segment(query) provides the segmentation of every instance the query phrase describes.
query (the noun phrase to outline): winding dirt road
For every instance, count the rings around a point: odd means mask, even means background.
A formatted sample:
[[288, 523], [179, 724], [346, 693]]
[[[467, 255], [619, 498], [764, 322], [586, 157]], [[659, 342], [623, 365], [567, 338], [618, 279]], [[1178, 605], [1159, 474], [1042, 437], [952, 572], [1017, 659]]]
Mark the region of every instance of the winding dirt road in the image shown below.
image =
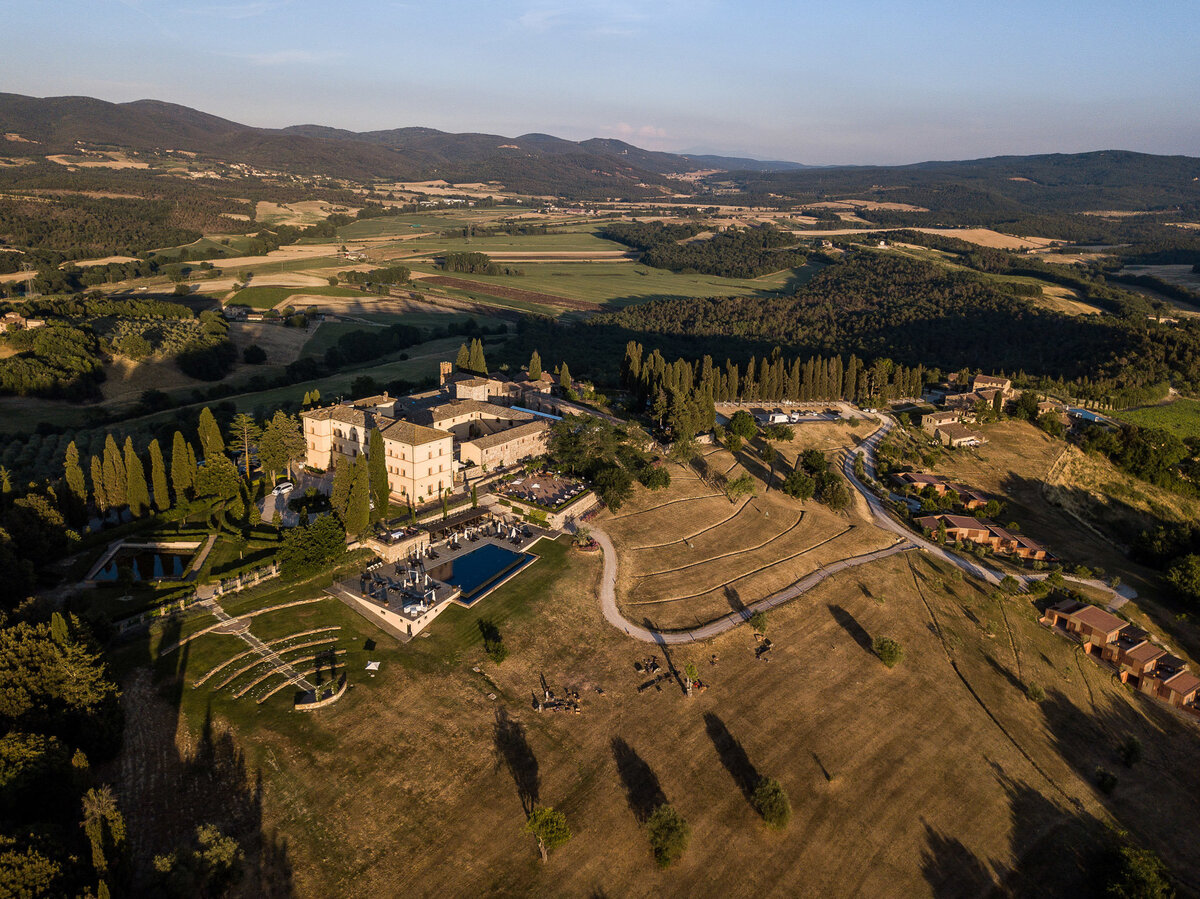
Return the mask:
[[[897, 534], [897, 542], [887, 548], [843, 559], [820, 568], [780, 591], [694, 629], [679, 631], [664, 631], [637, 624], [622, 615], [616, 600], [617, 554], [610, 537], [598, 526], [591, 526], [591, 534], [602, 547], [603, 567], [601, 590], [601, 607], [606, 621], [632, 638], [646, 643], [677, 644], [701, 641], [723, 633], [745, 622], [757, 611], [766, 611], [801, 596], [835, 573], [910, 550], [919, 549], [937, 557], [990, 585], [998, 585], [1005, 575], [971, 559], [957, 555], [915, 533], [891, 515], [881, 499], [853, 473], [853, 459], [858, 452], [863, 453], [864, 469], [873, 480], [876, 476], [875, 448], [894, 426], [894, 421], [885, 415], [875, 415], [880, 426], [856, 448], [850, 447], [843, 453], [842, 469], [849, 482], [867, 502], [877, 526]], [[1098, 580], [1067, 579], [1102, 589], [1112, 593], [1114, 609], [1137, 594], [1125, 586], [1119, 594]], [[1045, 577], [1045, 573], [1022, 576], [1023, 584]]]

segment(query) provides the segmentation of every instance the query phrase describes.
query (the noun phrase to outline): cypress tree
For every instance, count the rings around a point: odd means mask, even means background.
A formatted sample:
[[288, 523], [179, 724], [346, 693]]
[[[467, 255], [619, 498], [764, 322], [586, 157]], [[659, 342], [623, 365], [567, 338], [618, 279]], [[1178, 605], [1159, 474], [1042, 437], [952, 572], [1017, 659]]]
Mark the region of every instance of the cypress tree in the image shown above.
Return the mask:
[[170, 508], [171, 503], [166, 470], [163, 454], [158, 439], [153, 439], [149, 445], [149, 453], [151, 464], [151, 477], [154, 505], [160, 513]]
[[196, 485], [199, 472], [199, 467], [194, 447], [189, 443], [186, 444], [188, 474], [191, 484]]
[[353, 471], [348, 459], [340, 454], [336, 457], [334, 468], [334, 476], [332, 484], [330, 497], [332, 509], [344, 523], [346, 518], [353, 478]]
[[106, 438], [104, 451], [103, 468], [104, 488], [110, 507], [119, 508], [125, 505], [127, 496], [126, 468], [123, 456], [118, 448], [111, 431]]
[[373, 428], [370, 434], [368, 456], [370, 490], [374, 516], [376, 520], [386, 517], [388, 509], [390, 490], [385, 450], [382, 435], [378, 428]]
[[145, 476], [144, 467], [134, 448], [131, 437], [127, 436], [124, 447], [124, 462], [126, 475], [127, 493], [127, 503], [132, 514], [136, 517], [141, 517], [149, 510], [150, 502], [149, 490]]
[[92, 486], [92, 493], [96, 507], [101, 513], [106, 512], [110, 506], [105, 491], [102, 464], [99, 456], [92, 456], [90, 460], [90, 470]]
[[570, 389], [572, 382], [572, 378], [567, 363], [563, 362], [560, 368], [559, 379], [559, 384], [562, 389]]
[[536, 349], [532, 352], [528, 367], [529, 380], [536, 380], [540, 378], [542, 373], [542, 368], [540, 356]]
[[352, 481], [345, 520], [345, 529], [348, 534], [359, 535], [366, 532], [370, 524], [370, 473], [367, 460], [361, 455], [356, 458], [352, 468]]
[[467, 369], [479, 374], [487, 374], [488, 370], [484, 353], [482, 342], [480, 339], [476, 338], [471, 341], [469, 352]]
[[460, 345], [456, 359], [455, 366], [455, 370], [462, 371], [469, 369], [471, 365], [470, 356], [470, 352], [465, 342]]
[[81, 507], [87, 502], [87, 491], [84, 473], [80, 464], [78, 450], [74, 441], [71, 441], [66, 449], [64, 461], [64, 472], [67, 485], [77, 504]]
[[199, 417], [198, 428], [202, 457], [207, 460], [211, 460], [223, 453], [225, 443], [219, 427], [211, 410], [206, 406], [201, 412]]
[[191, 494], [194, 484], [194, 480], [189, 452], [190, 448], [181, 432], [176, 430], [173, 437], [171, 456], [171, 479], [175, 495], [176, 503], [182, 504]]

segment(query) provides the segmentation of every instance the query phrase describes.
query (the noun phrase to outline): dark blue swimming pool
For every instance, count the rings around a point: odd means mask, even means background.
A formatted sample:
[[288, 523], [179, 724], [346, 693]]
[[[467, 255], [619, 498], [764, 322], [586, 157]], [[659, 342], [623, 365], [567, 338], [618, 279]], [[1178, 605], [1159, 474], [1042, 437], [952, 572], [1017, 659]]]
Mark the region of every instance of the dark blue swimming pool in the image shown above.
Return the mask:
[[432, 577], [458, 587], [462, 592], [459, 601], [466, 605], [470, 605], [502, 579], [532, 561], [536, 556], [526, 553], [517, 552], [492, 543], [485, 543], [478, 548], [430, 572]]

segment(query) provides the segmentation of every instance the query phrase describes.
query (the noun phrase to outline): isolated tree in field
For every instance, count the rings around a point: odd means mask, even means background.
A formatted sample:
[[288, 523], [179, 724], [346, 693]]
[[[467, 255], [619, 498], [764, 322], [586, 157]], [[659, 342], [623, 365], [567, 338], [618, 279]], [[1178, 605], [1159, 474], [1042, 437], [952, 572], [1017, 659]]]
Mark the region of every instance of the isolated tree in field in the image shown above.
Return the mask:
[[747, 473], [743, 474], [726, 482], [725, 489], [725, 493], [728, 499], [732, 502], [743, 496], [754, 495], [756, 489], [753, 477]]
[[872, 640], [872, 648], [875, 653], [888, 668], [892, 668], [903, 659], [903, 649], [897, 641], [887, 636], [879, 635]]
[[356, 458], [352, 468], [352, 480], [346, 515], [344, 520], [347, 533], [356, 536], [366, 533], [371, 521], [370, 496], [370, 472], [366, 459], [361, 455]]
[[727, 430], [731, 433], [736, 435], [744, 440], [750, 440], [757, 432], [757, 426], [753, 417], [750, 413], [743, 409], [739, 409], [734, 414], [730, 420]]
[[669, 804], [662, 804], [657, 807], [646, 822], [647, 834], [655, 860], [660, 868], [667, 868], [681, 857], [687, 847], [690, 837], [690, 827], [682, 816]]
[[540, 356], [536, 349], [532, 352], [528, 366], [528, 374], [530, 380], [538, 380], [542, 374], [542, 364]]
[[270, 473], [272, 480], [281, 471], [290, 472], [293, 466], [302, 462], [307, 456], [307, 445], [299, 421], [292, 416], [279, 409], [271, 418], [258, 441], [258, 455], [262, 470]]
[[145, 476], [144, 467], [134, 448], [131, 437], [127, 437], [124, 448], [124, 461], [126, 474], [127, 492], [127, 503], [132, 514], [136, 517], [141, 517], [149, 510], [150, 502], [149, 490]]
[[808, 500], [814, 495], [815, 483], [812, 478], [802, 471], [798, 469], [789, 473], [782, 484], [782, 489], [785, 494], [801, 501]]
[[455, 368], [458, 371], [464, 371], [469, 369], [471, 364], [470, 357], [470, 351], [466, 342], [460, 345], [456, 359]]
[[570, 389], [572, 385], [572, 377], [567, 364], [564, 360], [560, 367], [559, 374], [559, 386], [564, 390]]
[[171, 458], [171, 479], [177, 503], [183, 504], [191, 494], [194, 488], [195, 475], [189, 452], [189, 446], [180, 431], [176, 431], [173, 436]]
[[749, 623], [754, 630], [760, 633], [765, 633], [768, 625], [768, 618], [765, 611], [759, 610], [753, 613], [749, 619]]
[[378, 427], [370, 431], [368, 455], [369, 478], [373, 516], [376, 520], [385, 518], [388, 512], [390, 491], [385, 450], [382, 436]]
[[151, 465], [151, 483], [153, 494], [153, 504], [160, 513], [170, 508], [171, 503], [164, 457], [158, 440], [154, 439], [150, 443], [148, 449]]
[[548, 853], [570, 841], [571, 833], [564, 814], [550, 807], [544, 806], [535, 809], [530, 815], [525, 824], [525, 830], [536, 838], [542, 861], [548, 860]]
[[255, 449], [262, 432], [254, 418], [246, 413], [239, 413], [233, 418], [229, 428], [229, 442], [228, 447], [231, 452], [241, 453], [243, 458], [243, 470], [247, 482], [251, 477], [251, 451]]
[[774, 829], [784, 829], [790, 821], [791, 813], [790, 799], [782, 786], [776, 779], [769, 777], [762, 777], [756, 786], [751, 797], [751, 803], [767, 825]]
[[93, 870], [102, 882], [106, 880], [112, 867], [116, 864], [125, 848], [126, 829], [123, 817], [118, 808], [115, 796], [108, 784], [97, 788], [89, 789], [83, 798], [83, 817], [82, 826], [91, 848]]
[[111, 507], [116, 508], [123, 507], [126, 503], [127, 492], [125, 462], [111, 431], [106, 438], [104, 450], [103, 471], [105, 494]]
[[821, 501], [834, 511], [841, 511], [849, 507], [851, 499], [850, 494], [845, 482], [841, 477], [833, 476], [824, 487], [821, 493]]
[[223, 454], [225, 443], [218, 425], [213, 414], [209, 408], [205, 407], [200, 413], [198, 427], [202, 458], [207, 460]]
[[72, 498], [80, 509], [87, 502], [87, 490], [84, 473], [80, 463], [80, 457], [75, 442], [71, 441], [66, 450], [64, 460], [64, 476]]
[[102, 513], [107, 511], [110, 506], [105, 489], [102, 463], [99, 456], [92, 456], [90, 462], [90, 475], [92, 487], [92, 495], [96, 508]]

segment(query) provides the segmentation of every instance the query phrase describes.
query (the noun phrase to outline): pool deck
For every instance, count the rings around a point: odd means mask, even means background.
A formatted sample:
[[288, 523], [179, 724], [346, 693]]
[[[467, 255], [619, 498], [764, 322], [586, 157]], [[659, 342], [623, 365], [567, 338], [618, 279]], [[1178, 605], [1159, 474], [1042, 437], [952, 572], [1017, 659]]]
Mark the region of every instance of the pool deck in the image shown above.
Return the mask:
[[[353, 577], [334, 584], [328, 589], [330, 593], [406, 644], [452, 603], [464, 608], [472, 608], [492, 593], [535, 563], [539, 557], [533, 554], [491, 582], [486, 582], [482, 593], [464, 602], [459, 588], [434, 579], [429, 587], [435, 592], [433, 601], [421, 605], [394, 599], [387, 603], [360, 592], [360, 577]], [[553, 532], [526, 525], [530, 537], [520, 530], [518, 540], [495, 534], [494, 524], [489, 535], [480, 534], [475, 540], [463, 538], [455, 549], [453, 540], [443, 541], [431, 547], [437, 559], [424, 555], [420, 561], [429, 567], [439, 567], [463, 557], [489, 543], [516, 553], [525, 553], [543, 538], [554, 539], [557, 535]], [[384, 563], [383, 567], [375, 570], [389, 578], [397, 579], [396, 564]], [[410, 627], [417, 627], [412, 633], [407, 632]]]

